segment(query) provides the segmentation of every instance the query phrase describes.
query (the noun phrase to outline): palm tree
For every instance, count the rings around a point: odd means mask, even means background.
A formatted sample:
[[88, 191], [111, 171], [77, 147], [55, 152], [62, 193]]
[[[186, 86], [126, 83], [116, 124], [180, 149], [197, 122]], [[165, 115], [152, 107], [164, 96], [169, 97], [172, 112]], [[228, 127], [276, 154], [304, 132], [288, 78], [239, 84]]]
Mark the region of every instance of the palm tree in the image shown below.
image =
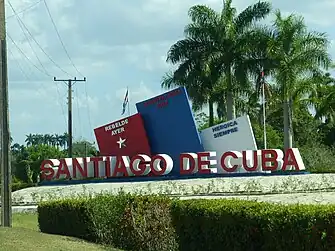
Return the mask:
[[63, 146], [63, 139], [62, 135], [57, 134], [53, 135], [55, 136], [55, 143], [57, 147], [58, 148]]
[[45, 145], [49, 145], [50, 143], [50, 135], [48, 134], [44, 134], [43, 137], [43, 144]]
[[22, 146], [20, 144], [16, 143], [12, 145], [11, 148], [12, 153], [15, 154], [21, 151]]
[[44, 135], [40, 134], [36, 134], [35, 137], [36, 141], [35, 145], [39, 145], [44, 143]]
[[331, 76], [331, 74], [327, 72], [325, 73], [320, 71], [315, 73], [313, 79], [315, 83], [314, 86], [315, 87], [311, 94], [309, 98], [309, 103], [312, 104], [315, 111], [315, 118], [318, 120], [327, 122], [335, 122], [335, 103], [334, 99], [335, 95], [335, 78]]
[[313, 77], [313, 72], [320, 67], [326, 68], [330, 65], [331, 61], [330, 55], [328, 54], [327, 49], [329, 42], [324, 33], [309, 32], [302, 17], [293, 15], [283, 18], [280, 11], [276, 11], [275, 16], [276, 17], [273, 26], [273, 30], [269, 32], [269, 38], [267, 51], [270, 58], [275, 62], [276, 66], [273, 70], [273, 75], [279, 87], [281, 96], [281, 101], [283, 105], [284, 135], [284, 149], [292, 148], [293, 140], [292, 110], [293, 110], [295, 96], [299, 93], [299, 95], [308, 94], [311, 90], [311, 85], [305, 83], [312, 83], [309, 81], [302, 81], [307, 77]]
[[34, 135], [32, 134], [28, 134], [30, 135], [26, 135], [26, 137], [25, 142], [27, 146], [33, 145], [34, 141]]
[[182, 65], [178, 70], [171, 74], [171, 73], [166, 74], [163, 78], [162, 87], [170, 89], [168, 88], [179, 86], [185, 86], [192, 101], [192, 107], [194, 111], [198, 111], [202, 109], [204, 105], [208, 104], [209, 110], [209, 126], [212, 126], [214, 123], [214, 106], [215, 98], [214, 96], [218, 87], [216, 80], [213, 80], [213, 76], [209, 66], [203, 65], [203, 62], [195, 58], [190, 59], [185, 64], [193, 64], [194, 68], [187, 73], [183, 72], [184, 70]]
[[62, 137], [62, 141], [61, 142], [64, 149], [66, 149], [68, 145], [69, 138], [69, 134], [68, 133], [64, 133], [61, 137]]
[[[198, 89], [204, 97], [201, 101], [207, 101], [211, 110], [211, 103], [218, 102], [211, 99], [212, 91], [216, 88], [218, 80], [225, 74], [226, 89], [225, 102], [227, 106], [227, 120], [235, 118], [235, 110], [234, 99], [238, 92], [248, 81], [248, 75], [262, 60], [251, 56], [251, 48], [256, 45], [251, 43], [258, 40], [249, 38], [256, 35], [253, 32], [255, 22], [266, 17], [270, 12], [270, 3], [264, 2], [259, 2], [248, 7], [237, 15], [236, 9], [232, 7], [232, 0], [225, 0], [223, 9], [219, 13], [212, 9], [206, 6], [200, 5], [193, 6], [189, 11], [189, 15], [192, 21], [185, 29], [186, 38], [179, 41], [170, 48], [167, 61], [178, 65], [178, 69], [174, 72], [175, 84], [179, 85], [184, 84], [191, 90]], [[237, 81], [236, 86], [232, 84], [235, 77]], [[187, 80], [187, 84], [186, 82], [179, 80]]]

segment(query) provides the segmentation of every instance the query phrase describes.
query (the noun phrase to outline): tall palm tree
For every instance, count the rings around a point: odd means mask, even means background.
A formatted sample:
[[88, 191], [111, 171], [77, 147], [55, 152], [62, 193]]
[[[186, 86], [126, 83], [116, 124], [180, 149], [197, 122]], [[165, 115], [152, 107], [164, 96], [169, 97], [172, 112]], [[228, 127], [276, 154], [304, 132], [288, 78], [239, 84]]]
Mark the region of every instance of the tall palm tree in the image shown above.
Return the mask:
[[[216, 89], [218, 88], [217, 82], [210, 69], [210, 67], [200, 60], [196, 58], [192, 58], [184, 62], [184, 66], [180, 66], [180, 68], [173, 73], [168, 73], [163, 77], [162, 86], [164, 88], [168, 88], [179, 86], [185, 86], [192, 101], [192, 107], [194, 111], [200, 111], [207, 103], [209, 108], [209, 126], [212, 126], [214, 123], [214, 102], [216, 101], [215, 96], [217, 93]], [[187, 72], [185, 72], [185, 68], [187, 64], [192, 64], [194, 67]]]
[[320, 67], [327, 68], [331, 62], [331, 58], [327, 51], [329, 41], [324, 33], [309, 32], [302, 17], [291, 15], [287, 17], [282, 17], [280, 11], [276, 11], [275, 16], [275, 20], [273, 24], [273, 29], [270, 33], [268, 44], [268, 56], [277, 64], [273, 71], [273, 75], [280, 88], [281, 100], [283, 105], [284, 139], [284, 149], [292, 148], [293, 142], [293, 137], [292, 112], [294, 104], [294, 95], [298, 94], [309, 93], [312, 86], [305, 83], [312, 83], [307, 81], [301, 86], [302, 79], [309, 76], [312, 77], [314, 71]]
[[57, 147], [57, 148], [62, 147], [63, 147], [63, 139], [62, 135], [57, 134], [53, 135], [55, 136], [55, 142], [57, 143], [55, 143]]
[[[235, 111], [234, 98], [243, 85], [247, 84], [249, 71], [260, 64], [259, 58], [248, 58], [251, 48], [256, 45], [251, 43], [258, 39], [250, 39], [250, 36], [254, 36], [253, 31], [255, 22], [266, 17], [270, 12], [270, 3], [264, 2], [259, 2], [248, 7], [237, 15], [236, 9], [232, 7], [232, 0], [225, 0], [222, 11], [218, 12], [206, 6], [200, 5], [193, 6], [188, 12], [192, 22], [185, 28], [186, 38], [179, 41], [171, 47], [168, 53], [167, 61], [178, 65], [178, 69], [175, 71], [174, 76], [177, 80], [183, 79], [188, 81], [189, 89], [198, 89], [205, 97], [210, 107], [218, 100], [211, 100], [211, 92], [216, 88], [218, 81], [224, 73], [226, 80], [226, 95], [225, 99], [227, 107], [227, 120], [235, 118]], [[206, 79], [199, 78], [205, 72], [210, 72]], [[233, 78], [237, 78], [237, 86], [233, 85]], [[178, 84], [183, 84], [183, 81], [174, 81]]]
[[13, 154], [15, 154], [19, 152], [20, 152], [22, 146], [20, 144], [16, 143], [15, 143], [11, 146], [11, 150]]
[[335, 79], [329, 72], [315, 71], [313, 78], [314, 86], [314, 90], [312, 90], [311, 94], [308, 98], [309, 104], [311, 104], [315, 110], [315, 119], [322, 121], [335, 122], [335, 103], [333, 99], [335, 96]]
[[25, 142], [27, 146], [29, 146], [33, 144], [34, 140], [34, 135], [33, 134], [30, 134], [26, 135], [26, 137]]
[[61, 137], [62, 137], [62, 142], [61, 140], [63, 148], [66, 149], [68, 145], [69, 138], [69, 134], [68, 133], [64, 133]]
[[43, 137], [43, 142], [41, 142], [45, 145], [49, 145], [50, 141], [50, 135], [48, 134], [44, 134]]
[[36, 141], [35, 145], [39, 145], [44, 143], [44, 135], [40, 134], [36, 134], [35, 137], [35, 141], [36, 139], [35, 143]]

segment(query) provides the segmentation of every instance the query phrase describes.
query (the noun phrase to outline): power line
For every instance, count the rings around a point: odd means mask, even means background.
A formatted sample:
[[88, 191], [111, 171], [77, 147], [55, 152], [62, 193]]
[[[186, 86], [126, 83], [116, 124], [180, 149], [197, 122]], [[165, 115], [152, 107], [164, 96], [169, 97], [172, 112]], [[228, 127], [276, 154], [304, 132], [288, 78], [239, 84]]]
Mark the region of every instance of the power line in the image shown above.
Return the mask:
[[[23, 70], [23, 68], [19, 62], [15, 57], [14, 54], [10, 48], [8, 48], [9, 53], [10, 53], [13, 58], [13, 59], [17, 65], [23, 75], [27, 80], [31, 80], [27, 73]], [[60, 92], [57, 84], [56, 82], [56, 86], [58, 95], [58, 99], [56, 99], [61, 108], [62, 114], [64, 118], [64, 122], [66, 126], [66, 118], [64, 109], [61, 102], [60, 103], [61, 97]], [[39, 91], [41, 90], [37, 89], [36, 90], [39, 94], [44, 95]], [[41, 84], [40, 87], [44, 88], [43, 84]], [[32, 71], [31, 73], [33, 73]]]
[[[25, 29], [30, 36], [38, 46], [41, 50], [49, 59], [54, 65], [62, 71], [69, 76], [73, 76], [67, 72], [57, 64], [41, 46], [36, 40], [22, 20], [17, 13], [10, 2], [9, 3], [9, 4], [14, 14], [17, 18], [21, 29], [25, 36], [33, 52], [40, 64], [43, 69], [44, 70], [42, 70], [31, 61], [15, 42], [13, 38], [8, 34], [9, 38], [18, 50], [28, 61], [28, 62], [41, 72], [47, 76], [51, 76], [47, 71], [38, 57], [31, 44], [24, 30]], [[83, 76], [80, 72], [75, 65], [68, 52], [63, 42], [59, 33], [56, 25], [53, 18], [52, 17], [50, 10], [46, 2], [47, 1], [44, 1], [45, 5], [46, 8], [53, 25], [57, 35], [65, 52], [71, 63], [77, 72], [82, 76]], [[66, 123], [66, 119], [64, 109], [61, 103], [59, 102], [60, 105], [62, 110], [62, 115], [63, 113], [65, 123]], [[91, 128], [91, 120], [89, 108], [88, 109], [88, 118], [90, 126]], [[59, 100], [61, 97], [58, 85], [56, 84], [58, 96], [59, 96]], [[88, 105], [88, 99], [86, 83], [85, 84], [85, 90], [87, 102]], [[29, 7], [30, 8], [34, 6], [44, 0], [42, 0]], [[80, 121], [80, 116], [78, 113], [79, 119]]]
[[73, 139], [72, 128], [72, 89], [73, 85], [77, 82], [86, 82], [86, 78], [85, 77], [82, 79], [77, 79], [76, 77], [73, 79], [56, 79], [56, 77], [54, 77], [54, 81], [57, 82], [65, 82], [68, 88], [68, 157], [71, 158], [72, 158], [72, 143]]
[[[20, 14], [25, 12], [29, 10], [37, 5], [43, 1], [44, 0], [40, 0], [38, 1], [19, 11], [17, 11], [17, 14]], [[6, 18], [7, 19], [11, 18], [17, 15], [15, 14], [13, 15], [11, 15]]]
[[55, 82], [56, 86], [59, 100], [58, 101], [59, 105], [61, 108], [62, 113], [64, 120], [65, 128], [67, 123], [66, 118], [65, 111], [63, 105], [60, 101], [61, 100], [61, 96], [58, 84], [56, 83]]
[[12, 9], [14, 13], [17, 17], [19, 21], [25, 29], [30, 36], [40, 49], [48, 58], [56, 67], [69, 76], [72, 77], [72, 75], [66, 71], [54, 61], [51, 57], [43, 48], [34, 37], [29, 30], [22, 20], [18, 15], [13, 7], [9, 1], [8, 2]]
[[[61, 108], [61, 111], [64, 118], [64, 122], [66, 126], [66, 118], [64, 108], [62, 105], [61, 101], [60, 103], [61, 97], [59, 87], [56, 82], [57, 93], [58, 95], [58, 99], [56, 99], [58, 103]], [[37, 66], [30, 61], [30, 60], [25, 54], [18, 46], [8, 33], [7, 34], [7, 35], [16, 47], [21, 54], [27, 59], [30, 64], [31, 64], [40, 71], [41, 71]], [[8, 49], [9, 53], [12, 55], [14, 60], [20, 69], [21, 71], [28, 80], [30, 80], [30, 79], [23, 69], [22, 67], [16, 59], [12, 51], [9, 47]], [[42, 83], [40, 87], [41, 87], [44, 89], [45, 89]], [[38, 92], [42, 95], [38, 88], [37, 91]], [[32, 71], [31, 73], [34, 75], [35, 75]], [[47, 73], [43, 72], [41, 72], [45, 74]], [[51, 75], [46, 75], [49, 76]]]
[[25, 58], [38, 70], [45, 75], [49, 77], [50, 77], [52, 76], [48, 73], [42, 70], [31, 61], [27, 56], [16, 43], [13, 38], [12, 38], [8, 32], [7, 31], [7, 35], [11, 41], [14, 45]]
[[[14, 14], [14, 16], [16, 16], [21, 29], [25, 36], [33, 52], [44, 70], [47, 76], [51, 76], [45, 68], [34, 50], [26, 34], [23, 29], [23, 26], [30, 36], [38, 46], [41, 50], [49, 59], [53, 64], [65, 73], [70, 76], [71, 76], [69, 73], [64, 70], [50, 57], [36, 40], [29, 30], [13, 7], [9, 0], [8, 0], [8, 4], [9, 4]], [[64, 118], [64, 122], [66, 126], [66, 118], [64, 109], [61, 102], [60, 103], [61, 97], [61, 95], [59, 89], [59, 87], [56, 83], [56, 87], [58, 96], [58, 102], [61, 108], [62, 114]], [[24, 57], [26, 57], [31, 64], [41, 71], [35, 64], [33, 64], [25, 54], [18, 46], [10, 36], [8, 35], [14, 44]], [[43, 1], [41, 0], [40, 1], [30, 6], [30, 8]], [[43, 85], [40, 86], [43, 88]]]
[[[49, 16], [54, 28], [60, 42], [63, 48], [63, 49], [72, 65], [77, 72], [81, 77], [85, 78], [84, 76], [78, 69], [75, 65], [67, 50], [63, 41], [58, 30], [55, 22], [53, 18], [47, 3], [46, 0], [43, 0], [44, 3]], [[90, 113], [88, 96], [87, 91], [86, 80], [85, 83], [85, 91], [86, 99], [88, 107], [87, 106], [88, 117], [90, 128], [92, 128], [91, 118]], [[91, 134], [93, 135], [93, 133], [91, 130]]]
[[29, 76], [27, 74], [23, 69], [19, 62], [16, 60], [14, 55], [11, 49], [9, 48], [7, 48], [8, 52], [12, 55], [13, 59], [17, 65], [22, 74], [26, 79], [30, 80]]
[[27, 36], [27, 35], [24, 30], [23, 26], [24, 24], [21, 19], [17, 14], [15, 10], [9, 0], [8, 1], [8, 3], [14, 14], [16, 15], [18, 23], [28, 43], [33, 53], [36, 57], [43, 70], [47, 73], [48, 73], [41, 61], [37, 54], [36, 53], [28, 37]]
[[82, 138], [83, 132], [82, 126], [80, 113], [79, 100], [78, 89], [76, 86], [75, 88], [76, 103], [77, 109], [78, 121], [80, 133], [80, 134]]
[[49, 16], [54, 28], [60, 42], [63, 48], [63, 49], [72, 65], [77, 72], [81, 77], [84, 77], [84, 75], [78, 70], [70, 56], [61, 37], [56, 25], [52, 16], [50, 10], [46, 1], [47, 0], [43, 0], [44, 3]]
[[86, 98], [87, 106], [88, 119], [90, 128], [91, 135], [94, 139], [93, 131], [91, 130], [93, 129], [91, 121], [90, 107], [89, 102], [87, 89], [87, 85], [85, 81], [84, 86], [85, 84], [85, 94]]

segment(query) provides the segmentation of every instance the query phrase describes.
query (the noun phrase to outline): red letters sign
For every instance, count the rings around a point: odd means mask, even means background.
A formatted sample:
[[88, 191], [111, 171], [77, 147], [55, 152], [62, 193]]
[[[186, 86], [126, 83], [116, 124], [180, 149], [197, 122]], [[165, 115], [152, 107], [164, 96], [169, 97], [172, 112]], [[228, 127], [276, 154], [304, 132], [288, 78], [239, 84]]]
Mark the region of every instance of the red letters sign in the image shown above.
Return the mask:
[[[172, 170], [174, 166], [172, 158], [165, 154], [159, 154], [154, 156], [150, 156], [141, 154], [132, 156], [116, 156], [81, 158], [55, 160], [44, 160], [41, 165], [41, 180], [75, 179], [79, 179], [91, 177], [99, 178], [104, 177], [152, 176], [160, 176], [169, 174]], [[181, 175], [188, 175], [197, 173], [202, 174], [209, 174], [216, 171], [213, 170], [219, 168], [223, 169], [228, 173], [234, 173], [241, 167], [248, 172], [255, 172], [259, 169], [263, 171], [282, 171], [293, 170], [295, 171], [306, 170], [298, 148], [287, 149], [284, 154], [283, 151], [276, 149], [270, 149], [254, 151], [244, 151], [240, 152], [234, 151], [226, 152], [221, 155], [219, 163], [213, 158], [218, 154], [214, 152], [184, 153], [180, 154], [180, 165], [175, 167], [179, 169]]]
[[136, 114], [98, 128], [94, 130], [98, 145], [101, 156], [129, 156], [131, 157], [137, 154], [143, 154], [150, 155], [150, 149], [146, 133], [144, 127], [142, 119], [140, 114]]

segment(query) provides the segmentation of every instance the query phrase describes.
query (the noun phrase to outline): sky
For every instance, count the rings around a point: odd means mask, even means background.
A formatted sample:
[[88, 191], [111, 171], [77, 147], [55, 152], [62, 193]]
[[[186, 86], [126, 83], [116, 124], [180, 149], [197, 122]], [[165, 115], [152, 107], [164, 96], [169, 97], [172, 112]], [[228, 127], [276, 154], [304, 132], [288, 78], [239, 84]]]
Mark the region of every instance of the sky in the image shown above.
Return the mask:
[[[162, 76], [173, 67], [166, 63], [167, 52], [173, 43], [183, 38], [183, 28], [189, 21], [187, 14], [188, 9], [195, 4], [205, 4], [219, 11], [222, 6], [222, 0], [97, 0], [42, 0], [6, 0], [6, 23], [7, 31], [10, 128], [14, 141], [23, 144], [27, 134], [61, 134], [67, 131], [67, 87], [64, 82], [53, 82], [53, 77], [60, 79], [79, 78], [86, 77], [87, 82], [77, 82], [73, 88], [73, 130], [74, 138], [95, 141], [93, 129], [122, 118], [122, 104], [127, 86], [129, 89], [130, 114], [136, 113], [135, 103], [164, 92], [160, 85]], [[335, 30], [331, 28], [335, 25], [335, 0], [330, 0], [272, 0], [273, 9], [280, 9], [285, 14], [293, 13], [303, 15], [311, 30], [327, 32], [330, 40], [335, 40]], [[239, 12], [256, 1], [252, 0], [233, 0], [233, 4]], [[330, 53], [335, 56], [335, 50], [331, 45]], [[60, 40], [54, 27], [53, 21], [57, 29]], [[52, 18], [49, 17], [48, 8]], [[271, 18], [266, 22], [271, 22]]]

